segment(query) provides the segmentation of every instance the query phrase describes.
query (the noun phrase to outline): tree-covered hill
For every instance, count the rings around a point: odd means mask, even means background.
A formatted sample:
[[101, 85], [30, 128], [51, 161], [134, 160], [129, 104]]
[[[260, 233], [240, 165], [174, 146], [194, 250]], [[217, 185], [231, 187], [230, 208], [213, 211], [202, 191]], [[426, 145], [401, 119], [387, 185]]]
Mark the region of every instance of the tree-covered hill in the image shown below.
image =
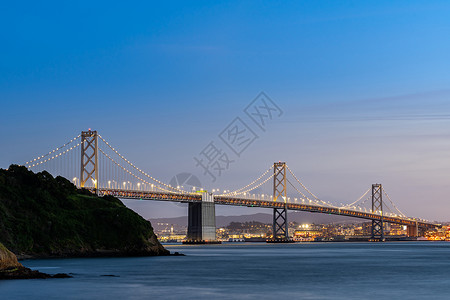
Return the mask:
[[159, 244], [150, 223], [128, 208], [117, 198], [108, 196], [98, 197], [85, 190], [78, 189], [69, 181], [62, 177], [54, 178], [47, 172], [34, 173], [21, 166], [11, 165], [8, 170], [0, 169], [0, 240], [5, 246], [18, 255], [45, 256], [83, 256], [106, 255], [164, 255], [170, 253]]

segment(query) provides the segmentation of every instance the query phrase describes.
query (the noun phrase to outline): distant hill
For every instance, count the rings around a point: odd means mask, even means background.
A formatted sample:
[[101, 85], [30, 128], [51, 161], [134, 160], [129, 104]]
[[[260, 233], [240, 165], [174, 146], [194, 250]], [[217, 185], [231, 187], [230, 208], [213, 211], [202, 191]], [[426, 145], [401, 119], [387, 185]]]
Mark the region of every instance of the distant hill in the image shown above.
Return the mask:
[[[296, 212], [290, 211], [288, 214], [288, 221], [294, 221], [298, 223], [306, 223], [310, 224], [314, 223], [318, 224], [339, 223], [360, 223], [365, 222], [361, 219], [341, 216], [306, 212]], [[216, 227], [222, 227], [226, 226], [232, 222], [242, 222], [255, 221], [270, 224], [272, 223], [273, 215], [265, 213], [255, 213], [257, 214], [234, 216], [216, 216]], [[183, 217], [167, 218], [161, 218], [149, 219], [153, 224], [162, 223], [174, 224], [180, 226], [187, 226], [187, 216], [181, 216]]]
[[53, 256], [72, 256], [147, 255], [170, 254], [159, 243], [153, 231], [151, 224], [126, 206], [117, 198], [111, 196], [99, 197], [86, 190], [77, 189], [71, 182], [62, 177], [54, 177], [46, 171], [35, 174], [24, 167], [11, 165], [8, 170], [0, 169], [0, 242], [16, 254], [38, 257]]

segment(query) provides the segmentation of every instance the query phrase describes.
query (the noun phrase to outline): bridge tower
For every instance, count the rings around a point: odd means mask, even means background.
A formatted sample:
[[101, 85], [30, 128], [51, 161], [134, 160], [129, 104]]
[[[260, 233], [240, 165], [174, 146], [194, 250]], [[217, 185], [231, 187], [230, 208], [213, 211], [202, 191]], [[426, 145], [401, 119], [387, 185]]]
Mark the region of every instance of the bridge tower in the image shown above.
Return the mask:
[[97, 131], [91, 131], [89, 128], [89, 131], [82, 131], [81, 136], [81, 168], [80, 183], [80, 187], [84, 187], [90, 178], [93, 183], [94, 188], [97, 189], [98, 185], [98, 135]]
[[216, 239], [215, 205], [213, 195], [205, 191], [202, 195], [202, 202], [189, 202], [188, 207], [188, 228], [187, 239], [186, 244], [191, 244], [218, 243]]
[[380, 184], [373, 184], [372, 187], [372, 212], [374, 213], [378, 211], [380, 212], [380, 219], [376, 220], [372, 220], [371, 237], [371, 241], [384, 241], [384, 235], [383, 212], [383, 208], [382, 189], [382, 185]]
[[273, 217], [273, 237], [274, 241], [281, 242], [289, 240], [288, 230], [287, 209], [286, 181], [286, 162], [274, 162], [274, 174], [273, 197], [273, 201], [283, 203], [283, 208], [274, 208]]

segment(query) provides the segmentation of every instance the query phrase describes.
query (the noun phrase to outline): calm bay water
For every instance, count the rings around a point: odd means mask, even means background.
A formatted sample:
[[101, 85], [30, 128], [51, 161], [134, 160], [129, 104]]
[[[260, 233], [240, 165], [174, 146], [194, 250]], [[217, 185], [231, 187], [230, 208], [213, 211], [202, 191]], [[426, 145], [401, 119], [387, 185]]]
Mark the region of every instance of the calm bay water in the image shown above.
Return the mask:
[[60, 259], [28, 260], [21, 262], [28, 267], [52, 274], [59, 273], [73, 273], [73, 279], [26, 280], [0, 281], [0, 299], [206, 299], [380, 299], [450, 299], [450, 242], [410, 242], [405, 243], [323, 243], [301, 244], [232, 244], [195, 246], [165, 245], [169, 250], [183, 253], [187, 256], [123, 258]]

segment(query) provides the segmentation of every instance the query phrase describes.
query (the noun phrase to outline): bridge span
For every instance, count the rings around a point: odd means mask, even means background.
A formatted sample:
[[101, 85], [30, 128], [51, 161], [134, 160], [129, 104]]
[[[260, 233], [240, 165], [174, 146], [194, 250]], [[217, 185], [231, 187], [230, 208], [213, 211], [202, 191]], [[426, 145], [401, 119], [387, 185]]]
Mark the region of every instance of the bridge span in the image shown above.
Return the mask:
[[[439, 227], [439, 225], [434, 223], [416, 219], [397, 216], [384, 215], [381, 213], [376, 213], [340, 208], [330, 207], [318, 205], [301, 203], [277, 202], [260, 199], [230, 196], [211, 195], [214, 200], [214, 204], [265, 208], [282, 209], [286, 208], [288, 210], [337, 215], [365, 219], [370, 221], [375, 220], [408, 226], [410, 232], [417, 232], [418, 229], [427, 229]], [[111, 195], [121, 199], [148, 200], [177, 202], [192, 203], [202, 203], [202, 193], [196, 193], [185, 194], [177, 193], [171, 193], [150, 191], [128, 190], [101, 188], [97, 190], [93, 188], [88, 188], [91, 192], [96, 193], [102, 196], [107, 195]]]
[[[379, 220], [383, 219], [385, 222], [398, 224], [408, 226], [417, 226], [420, 228], [434, 228], [440, 225], [412, 218], [405, 218], [398, 216], [389, 216], [356, 210], [345, 209], [308, 204], [298, 203], [289, 203], [277, 202], [260, 199], [225, 196], [213, 196], [214, 203], [220, 205], [225, 205], [268, 208], [281, 208], [285, 207], [289, 210], [298, 211], [303, 211], [315, 213], [320, 213], [336, 215], [359, 218], [369, 220]], [[179, 202], [189, 203], [190, 202], [202, 202], [202, 194], [190, 194], [170, 193], [146, 191], [113, 189], [101, 188], [97, 190], [93, 188], [89, 188], [90, 192], [97, 193], [102, 196], [107, 195], [111, 195], [121, 199], [144, 200]]]
[[[407, 225], [409, 236], [418, 236], [419, 230], [437, 227], [441, 225], [421, 219], [409, 217], [400, 211], [380, 184], [373, 184], [360, 198], [349, 204], [339, 206], [323, 200], [311, 192], [297, 177], [285, 162], [276, 162], [260, 176], [240, 189], [225, 191], [221, 194], [208, 193], [200, 187], [188, 191], [179, 186], [175, 187], [165, 183], [148, 174], [132, 163], [107, 142], [97, 131], [87, 130], [61, 146], [24, 164], [28, 168], [34, 171], [46, 170], [55, 176], [60, 175], [67, 178], [72, 178], [73, 183], [80, 188], [85, 188], [101, 196], [110, 195], [125, 199], [134, 199], [179, 202], [188, 202], [188, 240], [195, 242], [216, 241], [215, 214], [215, 205], [228, 205], [267, 208], [273, 209], [273, 240], [281, 242], [289, 240], [287, 210], [303, 211], [352, 217], [370, 220], [372, 224], [371, 231], [371, 241], [384, 241], [384, 222]], [[264, 186], [270, 185], [271, 195], [256, 195], [250, 193]], [[77, 153], [78, 146], [81, 151]]]

